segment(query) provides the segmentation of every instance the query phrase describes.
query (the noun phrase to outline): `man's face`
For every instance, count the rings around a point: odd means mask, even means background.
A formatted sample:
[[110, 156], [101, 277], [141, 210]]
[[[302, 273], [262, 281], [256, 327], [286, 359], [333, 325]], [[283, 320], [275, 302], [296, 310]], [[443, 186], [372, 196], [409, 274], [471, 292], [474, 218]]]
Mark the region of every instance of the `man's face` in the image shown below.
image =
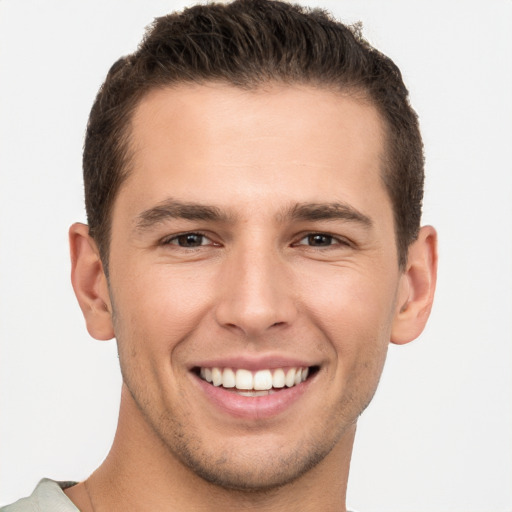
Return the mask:
[[166, 454], [210, 481], [232, 488], [266, 488], [289, 482], [320, 462], [327, 463], [352, 433], [358, 416], [372, 398], [384, 363], [402, 279], [398, 266], [391, 204], [381, 179], [381, 158], [383, 154], [383, 125], [374, 107], [327, 90], [273, 85], [252, 92], [214, 84], [202, 86], [183, 86], [151, 92], [135, 112], [131, 142], [133, 170], [119, 192], [113, 209], [110, 257], [110, 290], [122, 372], [130, 398], [141, 412], [140, 420], [152, 428], [146, 429], [168, 448]]

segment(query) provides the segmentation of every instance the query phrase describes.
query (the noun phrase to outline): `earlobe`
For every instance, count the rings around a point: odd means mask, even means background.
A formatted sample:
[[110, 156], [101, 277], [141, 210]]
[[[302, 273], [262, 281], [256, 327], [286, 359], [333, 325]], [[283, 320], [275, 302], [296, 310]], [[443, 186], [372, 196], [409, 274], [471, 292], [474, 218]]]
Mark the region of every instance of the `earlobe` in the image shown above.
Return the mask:
[[401, 277], [400, 288], [398, 294], [397, 309], [392, 327], [391, 342], [397, 344], [405, 344], [417, 338], [423, 330], [430, 314], [432, 306], [436, 283], [437, 273], [437, 234], [434, 228], [430, 226], [424, 226], [420, 230], [417, 240], [409, 248], [406, 268]]
[[96, 244], [90, 235], [88, 226], [80, 223], [74, 223], [69, 230], [69, 236], [71, 259], [71, 279], [74, 291], [85, 319], [89, 334], [97, 340], [107, 340], [114, 337], [114, 332], [112, 320], [112, 311], [107, 281]]

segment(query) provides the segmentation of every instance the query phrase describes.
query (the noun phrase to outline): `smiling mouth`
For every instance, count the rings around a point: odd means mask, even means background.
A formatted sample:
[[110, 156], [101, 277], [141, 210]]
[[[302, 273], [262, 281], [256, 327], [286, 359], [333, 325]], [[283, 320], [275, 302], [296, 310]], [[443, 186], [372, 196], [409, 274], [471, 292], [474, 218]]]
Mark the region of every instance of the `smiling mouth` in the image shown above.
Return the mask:
[[216, 387], [220, 387], [243, 396], [263, 396], [275, 393], [279, 391], [297, 386], [308, 379], [318, 371], [318, 366], [313, 366], [309, 367], [293, 367], [269, 369], [263, 369], [254, 372], [246, 369], [241, 369], [213, 367], [203, 367], [195, 369], [196, 374], [204, 381]]

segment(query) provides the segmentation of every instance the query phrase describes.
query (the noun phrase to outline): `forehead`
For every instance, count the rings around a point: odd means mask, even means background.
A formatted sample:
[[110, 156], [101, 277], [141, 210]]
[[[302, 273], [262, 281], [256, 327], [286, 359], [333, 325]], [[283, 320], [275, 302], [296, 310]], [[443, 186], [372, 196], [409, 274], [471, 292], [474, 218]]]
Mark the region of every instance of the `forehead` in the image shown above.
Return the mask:
[[[185, 194], [188, 201], [205, 201], [213, 205], [223, 201], [235, 206], [238, 198], [243, 204], [247, 193], [254, 199], [266, 199], [270, 189], [280, 198], [292, 201], [323, 201], [335, 191], [342, 196], [350, 190], [364, 203], [364, 191], [383, 186], [380, 176], [384, 141], [383, 123], [376, 109], [359, 97], [323, 88], [272, 84], [249, 90], [223, 84], [212, 83], [204, 85], [182, 85], [154, 90], [142, 99], [133, 116], [130, 141], [131, 172], [126, 184], [141, 200], [146, 193], [149, 201], [165, 194]], [[346, 201], [346, 197], [329, 197]]]

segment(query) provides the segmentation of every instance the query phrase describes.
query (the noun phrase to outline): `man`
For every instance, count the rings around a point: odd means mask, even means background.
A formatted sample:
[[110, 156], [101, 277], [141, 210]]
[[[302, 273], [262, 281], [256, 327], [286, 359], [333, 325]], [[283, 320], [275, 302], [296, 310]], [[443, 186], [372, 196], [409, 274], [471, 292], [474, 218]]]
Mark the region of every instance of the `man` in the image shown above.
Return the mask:
[[43, 480], [32, 496], [4, 510], [138, 510], [260, 510], [343, 511], [356, 421], [375, 393], [390, 341], [401, 345], [420, 335], [431, 309], [436, 277], [436, 233], [432, 227], [420, 227], [423, 174], [422, 146], [416, 117], [397, 67], [354, 32], [319, 11], [310, 12], [279, 2], [239, 0], [230, 4], [199, 6], [157, 20], [135, 53], [118, 61], [110, 71], [91, 111], [84, 150], [84, 176], [89, 226], [77, 223], [70, 228], [73, 285], [90, 333], [96, 339], [117, 338], [123, 385], [118, 428], [109, 456], [85, 482], [61, 484]]

